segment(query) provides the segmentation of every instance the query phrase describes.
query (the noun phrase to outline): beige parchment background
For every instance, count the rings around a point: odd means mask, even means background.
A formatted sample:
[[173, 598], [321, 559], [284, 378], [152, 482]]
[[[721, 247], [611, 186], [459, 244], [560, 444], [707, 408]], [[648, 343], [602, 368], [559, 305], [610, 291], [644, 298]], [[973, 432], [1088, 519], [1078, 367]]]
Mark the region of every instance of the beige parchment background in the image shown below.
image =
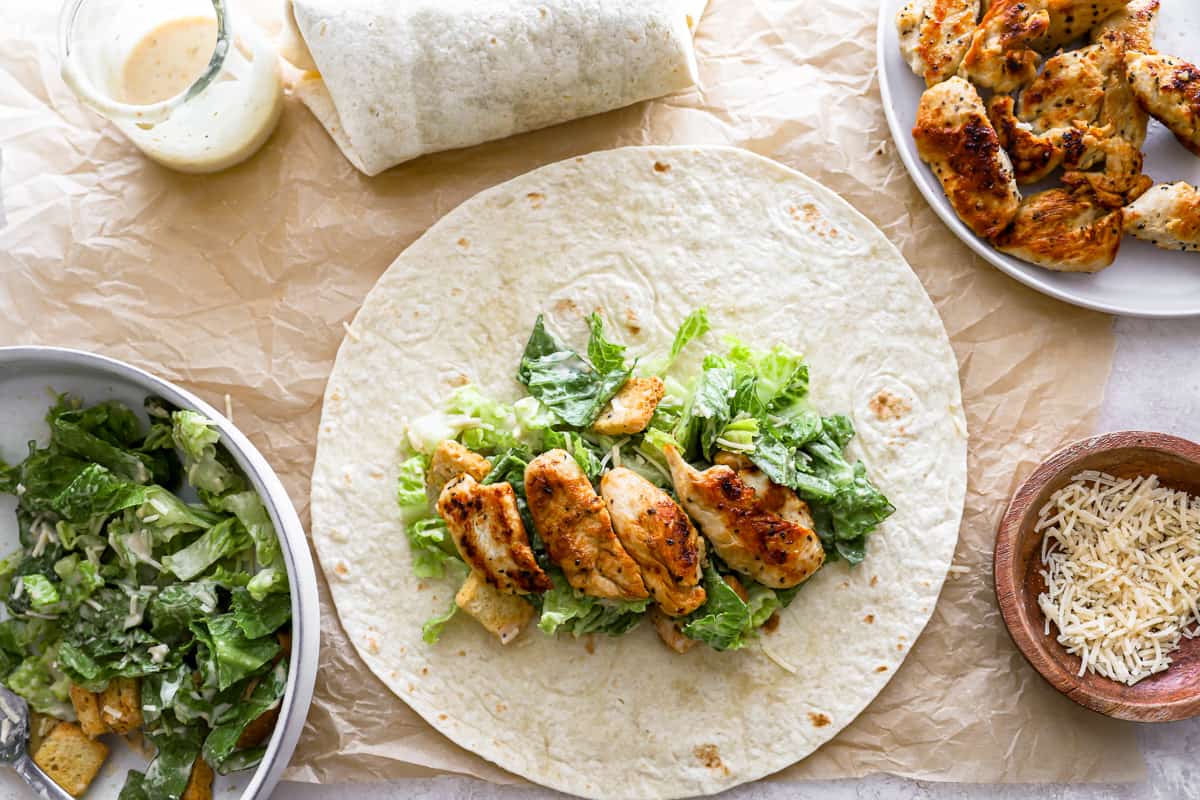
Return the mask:
[[[54, 3], [10, 0], [0, 8], [0, 184], [8, 225], [0, 229], [0, 344], [60, 344], [100, 351], [176, 380], [221, 407], [230, 394], [237, 423], [274, 464], [304, 518], [322, 391], [344, 328], [372, 284], [399, 252], [440, 216], [477, 191], [543, 164], [597, 149], [644, 143], [728, 143], [748, 148], [808, 173], [853, 202], [900, 246], [937, 304], [958, 354], [971, 436], [970, 486], [956, 563], [969, 571], [949, 578], [930, 625], [891, 684], [858, 720], [810, 758], [781, 775], [826, 779], [885, 771], [917, 778], [962, 781], [1118, 781], [1139, 779], [1144, 771], [1131, 727], [1083, 711], [1045, 685], [1011, 645], [994, 604], [990, 566], [994, 529], [1010, 491], [1041, 457], [1066, 441], [1091, 432], [1112, 358], [1110, 319], [1036, 295], [976, 259], [945, 229], [914, 189], [891, 145], [879, 99], [874, 50], [877, 0], [713, 0], [698, 35], [702, 89], [472, 149], [426, 157], [369, 180], [352, 169], [305, 108], [290, 100], [279, 130], [256, 159], [217, 177], [177, 176], [142, 159], [115, 128], [80, 106], [59, 78], [53, 55]], [[428, 727], [361, 665], [342, 633], [322, 584], [324, 616], [321, 670], [305, 733], [287, 778], [323, 782], [387, 779], [450, 772], [506, 783], [520, 780], [457, 747]]]

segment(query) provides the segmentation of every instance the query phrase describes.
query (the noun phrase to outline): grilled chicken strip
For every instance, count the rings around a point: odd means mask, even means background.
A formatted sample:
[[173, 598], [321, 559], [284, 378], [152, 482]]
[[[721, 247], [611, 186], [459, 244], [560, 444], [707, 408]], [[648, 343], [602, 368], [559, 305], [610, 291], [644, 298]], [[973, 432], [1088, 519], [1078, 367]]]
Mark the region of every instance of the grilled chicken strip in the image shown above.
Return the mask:
[[591, 427], [594, 432], [604, 435], [629, 435], [641, 432], [646, 428], [665, 393], [665, 384], [660, 378], [655, 377], [629, 379], [608, 404]]
[[1022, 92], [1016, 115], [1039, 133], [1072, 126], [1087, 125], [1102, 129], [1110, 125], [1106, 135], [1121, 137], [1139, 150], [1146, 137], [1148, 116], [1138, 105], [1126, 78], [1124, 67], [1125, 51], [1125, 37], [1118, 31], [1109, 31], [1089, 46], [1061, 53], [1049, 59], [1036, 79]]
[[690, 613], [704, 603], [707, 595], [701, 585], [702, 564], [705, 554], [704, 542], [683, 509], [666, 493], [630, 469], [618, 468], [606, 473], [601, 481], [601, 493], [608, 507], [616, 533], [628, 553], [639, 565], [646, 588], [662, 612], [673, 617]]
[[1109, 33], [1115, 33], [1122, 38], [1125, 51], [1153, 52], [1153, 41], [1157, 23], [1157, 18], [1160, 7], [1160, 0], [1129, 0], [1126, 6], [1106, 18], [1092, 30], [1091, 42], [1099, 42]]
[[998, 0], [991, 4], [976, 30], [963, 60], [959, 74], [982, 86], [1003, 93], [1011, 92], [1032, 81], [1036, 75], [1042, 52], [1050, 52], [1087, 33], [1103, 20], [1124, 8], [1127, 0]]
[[489, 460], [475, 453], [454, 440], [444, 440], [437, 445], [426, 474], [426, 492], [431, 503], [436, 503], [445, 485], [454, 478], [462, 474], [468, 475], [481, 482], [493, 468]]
[[1124, 210], [1124, 231], [1134, 237], [1148, 241], [1163, 249], [1200, 252], [1200, 194], [1195, 187], [1183, 181], [1174, 183], [1155, 185]]
[[1024, 200], [1011, 228], [991, 240], [997, 249], [1021, 259], [1053, 270], [1071, 272], [1096, 272], [1110, 265], [1116, 257], [1122, 233], [1122, 211], [1107, 209], [1087, 193], [1058, 188], [1042, 192]]
[[551, 581], [538, 565], [531, 548], [518, 508], [515, 491], [509, 483], [480, 484], [470, 475], [462, 474], [448, 482], [439, 496], [437, 507], [447, 526], [464, 561], [490, 585], [507, 594], [523, 594], [547, 591], [552, 587]]
[[489, 584], [476, 571], [472, 571], [457, 593], [455, 599], [456, 605], [498, 638], [501, 644], [507, 644], [517, 637], [534, 616], [534, 608], [528, 602], [513, 594], [506, 594]]
[[775, 483], [746, 456], [721, 451], [713, 458], [716, 464], [730, 467], [744, 483], [754, 490], [762, 509], [779, 515], [788, 521], [796, 523], [808, 529], [814, 529], [815, 525], [808, 504], [789, 488]]
[[930, 165], [959, 217], [978, 235], [985, 238], [997, 234], [1007, 226], [1017, 212], [1020, 196], [1009, 157], [1000, 146], [996, 131], [988, 120], [983, 103], [974, 87], [962, 78], [954, 77], [926, 90], [922, 96], [913, 133], [921, 158]]
[[909, 0], [897, 15], [897, 25], [902, 53], [912, 70], [930, 86], [947, 79], [955, 74], [969, 45], [980, 14], [980, 0]]
[[996, 0], [990, 6], [976, 29], [960, 66], [959, 75], [969, 79], [976, 84], [1003, 93], [1010, 92], [1029, 82], [1036, 76], [1040, 57], [1034, 46], [1046, 35], [1050, 27], [1050, 15], [1044, 6], [1046, 0]]
[[542, 454], [529, 463], [525, 472], [526, 498], [538, 533], [546, 543], [551, 559], [560, 566], [572, 587], [588, 595], [609, 599], [633, 600], [646, 598], [648, 594], [638, 568], [615, 535], [609, 512], [575, 459], [564, 450], [556, 449]]
[[762, 495], [740, 478], [733, 468], [725, 465], [716, 465], [702, 472], [689, 465], [674, 447], [664, 448], [677, 495], [684, 507], [695, 520], [717, 553], [733, 569], [771, 588], [789, 588], [803, 582], [824, 563], [824, 550], [813, 528], [786, 518], [776, 511], [767, 509], [772, 505], [782, 511], [786, 501], [772, 500], [772, 491]]
[[995, 95], [988, 107], [990, 119], [995, 128], [999, 142], [1010, 158], [1017, 183], [1026, 184], [1038, 182], [1060, 167], [1075, 169], [1095, 161], [1095, 154], [1100, 152], [1100, 144], [1106, 133], [1080, 124], [1054, 128], [1041, 133], [1035, 132], [1032, 126], [1018, 119], [1014, 113], [1014, 100], [1008, 95]]
[[1044, 6], [1049, 15], [1050, 23], [1046, 34], [1038, 43], [1038, 47], [1044, 52], [1051, 52], [1087, 34], [1108, 18], [1126, 8], [1127, 0], [1043, 0]]
[[1196, 66], [1176, 57], [1132, 51], [1126, 57], [1125, 63], [1132, 90], [1142, 108], [1169, 128], [1183, 146], [1200, 156], [1200, 70]]
[[1103, 169], [1096, 171], [1065, 171], [1061, 179], [1066, 186], [1090, 193], [1099, 204], [1110, 209], [1118, 209], [1135, 200], [1153, 184], [1152, 178], [1143, 174], [1143, 153], [1123, 138], [1114, 136], [1102, 140], [1098, 149], [1103, 155]]

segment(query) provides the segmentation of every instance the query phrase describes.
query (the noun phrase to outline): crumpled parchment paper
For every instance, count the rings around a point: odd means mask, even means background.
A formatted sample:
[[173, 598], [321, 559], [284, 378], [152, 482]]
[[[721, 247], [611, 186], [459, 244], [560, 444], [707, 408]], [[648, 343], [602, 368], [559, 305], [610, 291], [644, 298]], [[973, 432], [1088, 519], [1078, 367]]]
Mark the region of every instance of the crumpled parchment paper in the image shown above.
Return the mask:
[[[977, 260], [935, 217], [912, 185], [891, 144], [879, 98], [874, 48], [877, 5], [873, 0], [713, 0], [697, 39], [703, 87], [688, 93], [467, 150], [426, 157], [369, 180], [355, 171], [304, 108], [290, 101], [279, 129], [260, 155], [225, 174], [203, 177], [176, 175], [142, 158], [115, 128], [81, 106], [59, 78], [53, 50], [54, 8], [31, 0], [8, 0], [0, 10], [0, 186], [8, 224], [0, 230], [0, 344], [37, 343], [89, 348], [136, 364], [181, 383], [221, 407], [229, 394], [237, 422], [276, 467], [303, 516], [307, 515], [308, 485], [324, 384], [344, 329], [370, 287], [397, 254], [443, 214], [477, 191], [546, 163], [601, 148], [648, 143], [726, 143], [748, 148], [806, 172], [853, 202], [901, 247], [939, 308], [958, 354], [971, 437], [970, 486], [956, 563], [967, 571], [950, 576], [930, 624], [893, 681], [861, 717], [817, 753], [781, 775], [827, 779], [885, 771], [918, 778], [960, 781], [1120, 781], [1141, 778], [1143, 767], [1131, 727], [1082, 710], [1047, 686], [1011, 645], [995, 604], [990, 570], [994, 530], [1010, 492], [1046, 453], [1091, 431], [1112, 360], [1110, 319], [1039, 296]], [[322, 583], [324, 647], [314, 703], [288, 779], [323, 782], [386, 779], [451, 772], [499, 782], [520, 781], [437, 734], [361, 665], [342, 632]], [[264, 1], [260, 20], [273, 30], [278, 9]]]

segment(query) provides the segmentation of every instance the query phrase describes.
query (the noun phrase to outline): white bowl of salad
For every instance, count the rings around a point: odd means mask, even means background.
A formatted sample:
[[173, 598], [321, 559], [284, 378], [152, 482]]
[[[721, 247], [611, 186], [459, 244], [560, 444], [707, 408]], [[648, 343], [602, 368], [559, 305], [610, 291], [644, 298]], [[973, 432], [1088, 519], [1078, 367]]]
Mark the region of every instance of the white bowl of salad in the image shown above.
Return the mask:
[[[0, 549], [0, 683], [25, 699], [34, 714], [29, 752], [49, 776], [75, 796], [127, 800], [269, 796], [294, 752], [311, 699], [319, 649], [319, 610], [314, 572], [303, 528], [281, 482], [255, 447], [227, 418], [189, 392], [134, 367], [99, 355], [58, 348], [0, 347]], [[0, 769], [0, 791], [21, 785], [14, 772]]]

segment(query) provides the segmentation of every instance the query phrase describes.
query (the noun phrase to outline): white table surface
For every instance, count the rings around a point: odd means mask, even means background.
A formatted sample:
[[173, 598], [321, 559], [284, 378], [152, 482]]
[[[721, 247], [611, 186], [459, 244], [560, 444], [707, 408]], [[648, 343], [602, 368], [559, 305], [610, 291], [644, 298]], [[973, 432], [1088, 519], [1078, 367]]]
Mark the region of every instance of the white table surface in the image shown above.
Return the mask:
[[[720, 795], [728, 800], [781, 800], [802, 797], [806, 800], [1013, 800], [1036, 797], [1051, 800], [1187, 800], [1200, 797], [1200, 717], [1189, 721], [1154, 725], [1136, 724], [1139, 741], [1148, 766], [1148, 780], [1141, 784], [1041, 785], [992, 785], [933, 783], [881, 775], [862, 780], [807, 782], [766, 781], [743, 786]], [[1200, 319], [1164, 321], [1118, 319], [1115, 323], [1117, 350], [1097, 430], [1148, 429], [1176, 434], [1200, 441]], [[389, 800], [396, 797], [417, 800], [502, 800], [562, 798], [566, 796], [549, 790], [528, 790], [496, 786], [471, 779], [449, 777], [350, 787], [281, 784], [273, 796], [278, 800], [344, 800], [352, 790], [354, 800]]]

